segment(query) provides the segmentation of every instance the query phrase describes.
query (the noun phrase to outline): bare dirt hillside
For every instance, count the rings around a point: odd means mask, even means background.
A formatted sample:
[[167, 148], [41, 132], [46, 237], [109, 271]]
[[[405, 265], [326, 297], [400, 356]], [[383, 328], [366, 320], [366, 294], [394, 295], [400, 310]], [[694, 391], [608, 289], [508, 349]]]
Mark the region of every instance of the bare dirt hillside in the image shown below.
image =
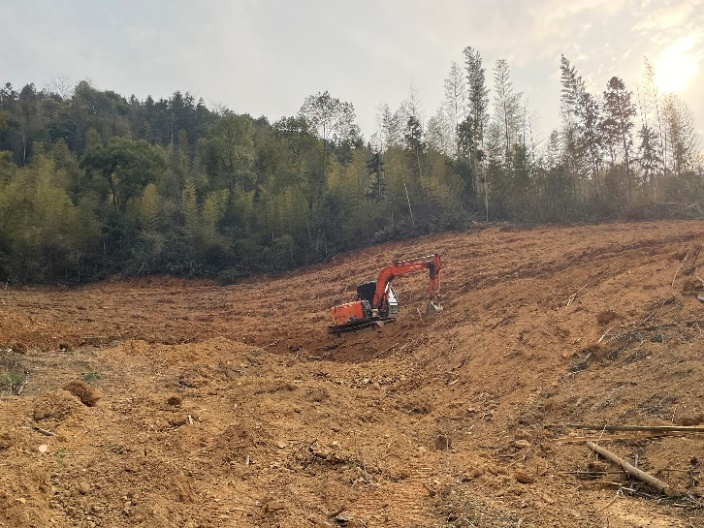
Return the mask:
[[[103, 283], [79, 288], [0, 288], [0, 527], [275, 527], [334, 526], [363, 527], [704, 527], [704, 434], [688, 432], [663, 435], [577, 430], [565, 424], [704, 425], [704, 304], [696, 298], [704, 287], [704, 222], [662, 222], [522, 230], [494, 228], [460, 235], [445, 235], [375, 247], [282, 277], [258, 278], [231, 286], [161, 277]], [[397, 323], [340, 337], [328, 335], [329, 307], [353, 298], [356, 284], [374, 279], [384, 264], [437, 251], [443, 257], [442, 313], [429, 319], [424, 313], [426, 274], [398, 277], [394, 283], [403, 307]], [[623, 475], [584, 446], [589, 438], [671, 485], [670, 497]]]

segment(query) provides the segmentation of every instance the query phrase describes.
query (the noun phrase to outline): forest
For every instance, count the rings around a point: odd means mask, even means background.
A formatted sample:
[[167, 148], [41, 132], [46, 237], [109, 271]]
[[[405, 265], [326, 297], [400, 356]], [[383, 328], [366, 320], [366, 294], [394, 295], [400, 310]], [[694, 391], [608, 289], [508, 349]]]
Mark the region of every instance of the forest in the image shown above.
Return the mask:
[[704, 205], [704, 170], [692, 113], [678, 95], [657, 93], [652, 66], [645, 60], [643, 78], [631, 87], [613, 75], [598, 94], [590, 92], [576, 67], [563, 55], [560, 62], [561, 125], [546, 138], [534, 138], [533, 114], [511, 78], [509, 63], [498, 59], [488, 73], [479, 50], [467, 46], [463, 64], [453, 63], [442, 85], [444, 104], [427, 120], [414, 92], [395, 109], [386, 104], [379, 109], [377, 130], [366, 140], [356, 122], [354, 105], [323, 91], [305, 98], [298, 114], [275, 121], [208, 106], [190, 93], [175, 92], [167, 99], [126, 97], [81, 80], [75, 86], [63, 81], [41, 90], [31, 83], [18, 90], [8, 81], [0, 90], [0, 280], [7, 283], [80, 283], [113, 277], [162, 273], [191, 277], [211, 277], [225, 283], [255, 273], [274, 273], [329, 259], [342, 252], [384, 241], [501, 222], [525, 225], [667, 218], [701, 218]]

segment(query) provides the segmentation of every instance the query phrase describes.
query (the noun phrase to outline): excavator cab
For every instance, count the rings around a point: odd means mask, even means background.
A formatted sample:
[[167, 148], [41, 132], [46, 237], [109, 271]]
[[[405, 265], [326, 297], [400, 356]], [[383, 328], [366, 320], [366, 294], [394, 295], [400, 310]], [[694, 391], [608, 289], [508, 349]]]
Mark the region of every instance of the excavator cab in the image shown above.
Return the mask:
[[[378, 314], [385, 319], [396, 319], [399, 313], [399, 303], [398, 298], [391, 284], [387, 284], [388, 294], [386, 303], [380, 307], [383, 313]], [[376, 280], [359, 285], [357, 288], [357, 295], [359, 299], [366, 300], [371, 303], [373, 301], [377, 284]]]

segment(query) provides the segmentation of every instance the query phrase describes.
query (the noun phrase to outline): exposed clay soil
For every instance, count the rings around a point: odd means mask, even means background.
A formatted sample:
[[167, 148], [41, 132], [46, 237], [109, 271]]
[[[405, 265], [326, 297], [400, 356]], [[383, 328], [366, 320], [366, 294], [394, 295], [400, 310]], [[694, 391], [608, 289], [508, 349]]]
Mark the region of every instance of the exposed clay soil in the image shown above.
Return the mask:
[[[640, 433], [614, 434], [576, 430], [564, 424], [695, 425], [704, 423], [704, 305], [696, 297], [702, 294], [704, 223], [691, 221], [519, 230], [497, 228], [390, 244], [335, 258], [331, 263], [275, 278], [257, 278], [231, 286], [161, 277], [102, 283], [79, 288], [0, 288], [0, 380], [4, 389], [0, 404], [0, 527], [274, 527], [337, 526], [360, 527], [704, 527], [704, 433], [657, 437]], [[356, 284], [374, 279], [385, 263], [435, 252], [443, 256], [442, 314], [425, 317], [425, 273], [398, 277], [394, 283], [403, 307], [398, 322], [339, 337], [327, 334], [329, 307], [353, 298]], [[584, 446], [586, 436], [673, 486], [674, 497], [667, 497], [623, 475]]]

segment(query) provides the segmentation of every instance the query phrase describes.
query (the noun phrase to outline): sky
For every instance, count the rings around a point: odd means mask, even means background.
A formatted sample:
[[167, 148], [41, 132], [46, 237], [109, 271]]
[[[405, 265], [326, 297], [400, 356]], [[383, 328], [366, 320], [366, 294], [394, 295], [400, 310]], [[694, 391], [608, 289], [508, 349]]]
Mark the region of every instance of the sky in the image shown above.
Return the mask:
[[443, 99], [443, 83], [453, 62], [463, 63], [463, 49], [470, 45], [481, 53], [491, 88], [492, 69], [497, 59], [507, 59], [516, 91], [523, 91], [540, 142], [560, 123], [560, 54], [564, 54], [587, 82], [588, 89], [599, 98], [611, 76], [620, 76], [634, 93], [642, 78], [643, 56], [655, 66], [659, 89], [679, 94], [692, 111], [700, 135], [704, 127], [704, 0], [323, 0], [21, 0], [0, 0], [0, 82], [20, 87], [32, 81], [40, 88], [50, 88], [58, 76], [76, 83], [87, 78], [96, 88], [112, 90], [127, 96], [166, 98], [179, 89], [203, 98], [209, 107], [225, 106], [238, 113], [267, 117], [271, 122], [297, 113], [307, 96], [328, 90], [332, 96], [353, 104], [365, 139], [376, 130], [378, 109], [385, 103], [395, 110], [415, 90], [426, 118], [435, 114]]

